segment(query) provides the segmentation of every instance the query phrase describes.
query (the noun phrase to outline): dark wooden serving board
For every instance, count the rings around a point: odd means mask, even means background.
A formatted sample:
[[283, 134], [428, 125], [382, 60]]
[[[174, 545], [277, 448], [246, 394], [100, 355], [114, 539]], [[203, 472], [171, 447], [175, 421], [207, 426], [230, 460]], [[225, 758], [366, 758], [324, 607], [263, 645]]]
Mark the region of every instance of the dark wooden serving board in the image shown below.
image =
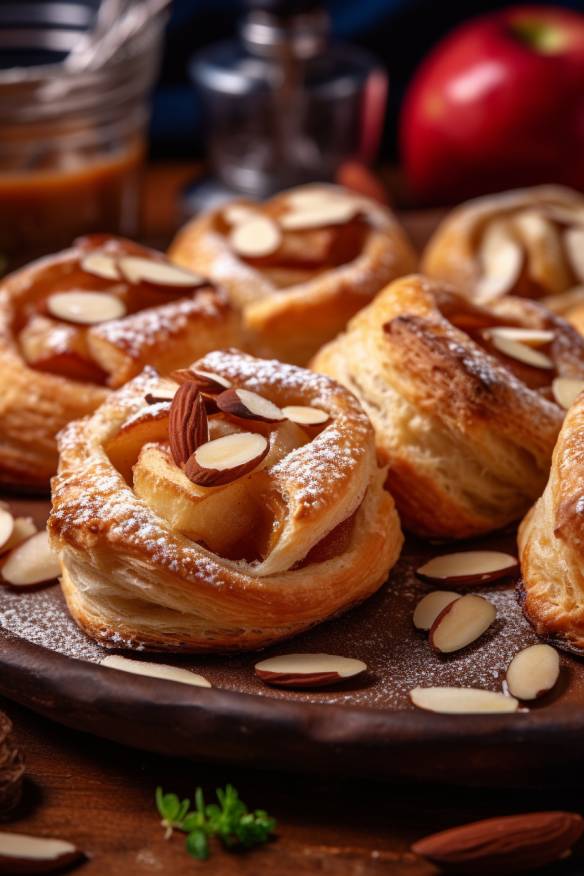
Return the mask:
[[[383, 589], [358, 609], [264, 653], [320, 651], [365, 659], [370, 669], [364, 679], [326, 690], [295, 692], [266, 687], [252, 673], [257, 654], [222, 657], [148, 658], [193, 668], [211, 680], [212, 690], [122, 673], [97, 665], [107, 652], [84, 635], [68, 616], [58, 585], [24, 592], [0, 587], [0, 693], [63, 724], [146, 750], [201, 759], [229, 761], [260, 767], [365, 775], [380, 778], [521, 786], [572, 773], [584, 758], [584, 664], [569, 656], [562, 656], [562, 678], [555, 693], [526, 713], [496, 716], [441, 716], [414, 710], [408, 701], [408, 690], [417, 685], [456, 684], [499, 690], [508, 662], [519, 648], [537, 640], [521, 613], [511, 581], [482, 591], [498, 606], [497, 622], [477, 644], [448, 658], [432, 654], [425, 638], [414, 630], [410, 619], [416, 602], [427, 589], [412, 573], [422, 557], [441, 551], [435, 546], [410, 545]], [[47, 501], [7, 497], [15, 513], [33, 514], [41, 525], [49, 512]], [[497, 546], [513, 550], [513, 535], [496, 541]]]

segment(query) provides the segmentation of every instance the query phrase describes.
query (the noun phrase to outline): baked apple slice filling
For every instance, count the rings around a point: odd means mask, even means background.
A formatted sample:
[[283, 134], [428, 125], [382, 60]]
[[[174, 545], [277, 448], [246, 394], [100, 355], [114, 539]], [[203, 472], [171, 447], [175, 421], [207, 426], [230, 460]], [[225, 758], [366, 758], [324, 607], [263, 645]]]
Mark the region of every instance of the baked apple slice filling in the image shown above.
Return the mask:
[[23, 282], [15, 301], [13, 328], [22, 357], [30, 367], [76, 381], [118, 387], [140, 372], [147, 362], [154, 363], [162, 373], [171, 370], [187, 360], [192, 347], [195, 356], [203, 349], [195, 344], [197, 333], [212, 334], [213, 328], [233, 319], [226, 301], [203, 277], [169, 263], [163, 255], [127, 240], [101, 235], [94, 235], [78, 240], [72, 249], [36, 264], [33, 281]]
[[[149, 392], [143, 407], [121, 425], [103, 446], [111, 461], [146, 505], [178, 532], [224, 558], [253, 564], [256, 575], [265, 575], [330, 559], [343, 551], [351, 539], [355, 514], [363, 499], [360, 479], [345, 503], [331, 502], [325, 513], [314, 514], [318, 503], [306, 501], [312, 489], [307, 472], [315, 474], [315, 489], [325, 470], [315, 471], [315, 456], [327, 460], [334, 440], [334, 454], [343, 454], [330, 412], [314, 406], [292, 405], [281, 408], [266, 396], [232, 385], [221, 376], [206, 372], [182, 371], [175, 373], [174, 393], [170, 388], [171, 380], [162, 381]], [[306, 537], [298, 538], [299, 527], [308, 531]], [[310, 524], [311, 514], [317, 522]]]

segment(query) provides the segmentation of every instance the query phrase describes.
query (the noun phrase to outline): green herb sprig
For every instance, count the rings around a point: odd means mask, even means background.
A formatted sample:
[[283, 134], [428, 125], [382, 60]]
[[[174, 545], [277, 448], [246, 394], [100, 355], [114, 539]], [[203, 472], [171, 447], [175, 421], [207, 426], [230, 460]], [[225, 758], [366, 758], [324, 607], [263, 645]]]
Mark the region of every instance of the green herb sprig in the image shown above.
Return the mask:
[[191, 801], [187, 799], [180, 800], [176, 794], [164, 793], [161, 787], [156, 788], [156, 806], [161, 817], [166, 839], [171, 837], [175, 829], [186, 833], [186, 850], [193, 857], [200, 860], [206, 860], [209, 855], [209, 839], [216, 836], [226, 848], [231, 849], [238, 847], [247, 848], [266, 843], [274, 832], [276, 827], [276, 821], [263, 810], [249, 811], [245, 803], [241, 800], [237, 791], [232, 785], [228, 785], [223, 789], [216, 789], [217, 803], [205, 804], [202, 788], [198, 787], [195, 793], [195, 808], [191, 810]]

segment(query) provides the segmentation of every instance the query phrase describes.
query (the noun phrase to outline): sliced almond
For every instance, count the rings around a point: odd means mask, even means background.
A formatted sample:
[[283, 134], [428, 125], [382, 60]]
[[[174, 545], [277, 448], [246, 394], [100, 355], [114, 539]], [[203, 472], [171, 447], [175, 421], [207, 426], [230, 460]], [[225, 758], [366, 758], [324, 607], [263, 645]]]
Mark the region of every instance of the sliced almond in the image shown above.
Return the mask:
[[551, 293], [561, 293], [569, 283], [569, 277], [566, 269], [562, 246], [561, 237], [557, 226], [538, 209], [527, 209], [517, 214], [514, 218], [514, 227], [526, 251], [526, 265], [529, 276], [533, 282], [543, 289]]
[[247, 390], [230, 388], [216, 397], [217, 408], [225, 413], [241, 418], [270, 423], [285, 420], [286, 416], [283, 411], [269, 400], [258, 394]]
[[191, 381], [196, 382], [200, 390], [206, 393], [217, 393], [231, 387], [231, 382], [222, 376], [211, 372], [204, 371], [197, 369], [183, 369], [172, 372], [171, 377], [178, 383], [183, 383], [187, 381]]
[[468, 594], [447, 604], [437, 617], [429, 630], [429, 641], [432, 648], [440, 653], [451, 653], [466, 647], [483, 635], [496, 618], [496, 607], [483, 597], [472, 594]]
[[330, 418], [329, 413], [321, 409], [308, 406], [287, 406], [282, 409], [282, 413], [291, 421], [300, 425], [319, 425], [327, 422]]
[[65, 869], [74, 863], [82, 859], [86, 856], [71, 843], [63, 840], [5, 832], [0, 832], [0, 873], [25, 874], [47, 873]]
[[540, 643], [526, 648], [518, 652], [513, 658], [507, 669], [506, 678], [508, 689], [511, 695], [521, 700], [533, 700], [547, 693], [554, 687], [558, 680], [560, 672], [560, 661], [558, 652], [548, 644]]
[[552, 392], [555, 399], [559, 405], [567, 410], [570, 408], [578, 396], [584, 389], [584, 380], [574, 378], [558, 377], [552, 381]]
[[83, 291], [72, 291], [74, 292], [55, 293], [47, 298], [46, 305], [48, 312], [59, 319], [72, 323], [84, 325], [91, 325], [123, 317], [127, 311], [123, 301], [113, 295], [106, 293]]
[[122, 656], [110, 655], [101, 660], [100, 665], [105, 667], [139, 675], [173, 681], [200, 687], [211, 688], [211, 683], [203, 676], [182, 668], [169, 665], [130, 659]]
[[247, 257], [263, 257], [271, 254], [277, 250], [281, 242], [281, 233], [279, 228], [270, 218], [259, 216], [236, 225], [229, 236], [230, 245], [240, 255]]
[[244, 432], [227, 435], [201, 445], [192, 455], [185, 466], [184, 472], [192, 482], [201, 486], [213, 487], [228, 483], [254, 470], [269, 452], [269, 442], [262, 434]]
[[569, 261], [573, 271], [579, 281], [584, 282], [584, 228], [571, 228], [566, 231], [564, 235], [564, 240]]
[[495, 327], [484, 330], [484, 335], [492, 340], [494, 338], [501, 338], [506, 340], [515, 341], [530, 347], [537, 347], [551, 343], [555, 337], [555, 332], [550, 330], [527, 329], [514, 327]]
[[546, 296], [540, 302], [553, 312], [564, 316], [569, 320], [571, 310], [578, 307], [584, 303], [584, 285], [577, 285], [560, 294]]
[[6, 509], [0, 507], [0, 551], [10, 539], [13, 533], [15, 521], [11, 513]]
[[416, 629], [428, 631], [444, 608], [456, 599], [460, 598], [460, 594], [450, 591], [443, 591], [437, 590], [429, 593], [418, 602], [414, 611], [413, 618], [413, 622]]
[[503, 577], [515, 574], [518, 570], [518, 560], [511, 555], [503, 552], [487, 550], [483, 551], [467, 551], [441, 555], [432, 559], [417, 569], [416, 574], [423, 579], [432, 583], [439, 582], [446, 582], [461, 586], [488, 583]]
[[283, 687], [310, 688], [330, 685], [358, 675], [366, 671], [367, 665], [361, 660], [320, 653], [312, 654], [305, 654], [297, 653], [282, 655], [266, 659], [255, 664], [255, 674], [266, 683]]
[[259, 215], [257, 209], [241, 204], [232, 204], [224, 208], [222, 212], [223, 217], [226, 222], [231, 225], [237, 225], [247, 221], [258, 217]]
[[308, 211], [328, 205], [331, 201], [336, 202], [342, 201], [351, 202], [357, 199], [350, 194], [338, 189], [318, 186], [304, 188], [287, 192], [285, 196], [287, 206], [294, 211]]
[[85, 256], [80, 263], [81, 268], [88, 273], [103, 279], [116, 281], [121, 279], [121, 275], [118, 268], [116, 260], [110, 255], [99, 251], [94, 251]]
[[8, 554], [0, 569], [3, 580], [13, 586], [20, 587], [30, 586], [51, 581], [57, 578], [60, 573], [60, 567], [57, 555], [52, 550], [49, 543], [47, 530], [43, 530], [24, 541]]
[[506, 221], [494, 221], [488, 226], [482, 238], [478, 256], [482, 271], [480, 279], [477, 285], [476, 294], [477, 300], [484, 304], [511, 291], [519, 278], [523, 264], [524, 256], [523, 250], [513, 236]]
[[545, 369], [554, 369], [554, 363], [547, 355], [527, 345], [496, 334], [492, 334], [490, 339], [494, 347], [506, 356], [536, 368]]
[[124, 276], [130, 283], [137, 284], [143, 282], [147, 282], [155, 285], [176, 288], [190, 288], [202, 285], [206, 285], [208, 281], [200, 275], [168, 263], [137, 256], [127, 256], [119, 259], [119, 267]]
[[19, 517], [14, 519], [14, 523], [11, 535], [0, 547], [0, 555], [4, 555], [32, 536], [36, 534], [37, 529], [32, 518], [28, 517]]
[[512, 713], [517, 711], [519, 704], [515, 698], [501, 693], [472, 688], [456, 687], [432, 687], [426, 688], [418, 687], [410, 691], [410, 699], [417, 708], [439, 713], [450, 714]]
[[282, 228], [289, 230], [305, 230], [347, 223], [359, 212], [359, 205], [351, 199], [334, 198], [323, 202], [318, 206], [314, 206], [310, 208], [296, 209], [281, 216], [280, 221]]
[[186, 463], [198, 447], [208, 442], [208, 424], [204, 401], [195, 383], [189, 382], [180, 385], [172, 401], [169, 416], [169, 440], [172, 457], [177, 466], [181, 466]]

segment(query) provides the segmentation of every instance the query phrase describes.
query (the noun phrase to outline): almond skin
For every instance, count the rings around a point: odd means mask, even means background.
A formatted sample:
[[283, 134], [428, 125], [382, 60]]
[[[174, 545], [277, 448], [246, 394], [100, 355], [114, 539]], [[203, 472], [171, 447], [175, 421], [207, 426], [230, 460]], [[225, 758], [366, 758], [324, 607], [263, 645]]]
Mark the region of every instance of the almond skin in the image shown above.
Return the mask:
[[187, 382], [179, 387], [170, 407], [169, 424], [169, 439], [171, 452], [173, 459], [178, 466], [184, 465], [200, 445], [208, 441], [208, 424], [204, 401], [195, 383]]
[[580, 838], [584, 830], [584, 821], [580, 814], [558, 811], [500, 817], [475, 822], [431, 835], [414, 843], [411, 848], [412, 852], [440, 867], [443, 873], [464, 873], [482, 876], [528, 873], [562, 858]]

